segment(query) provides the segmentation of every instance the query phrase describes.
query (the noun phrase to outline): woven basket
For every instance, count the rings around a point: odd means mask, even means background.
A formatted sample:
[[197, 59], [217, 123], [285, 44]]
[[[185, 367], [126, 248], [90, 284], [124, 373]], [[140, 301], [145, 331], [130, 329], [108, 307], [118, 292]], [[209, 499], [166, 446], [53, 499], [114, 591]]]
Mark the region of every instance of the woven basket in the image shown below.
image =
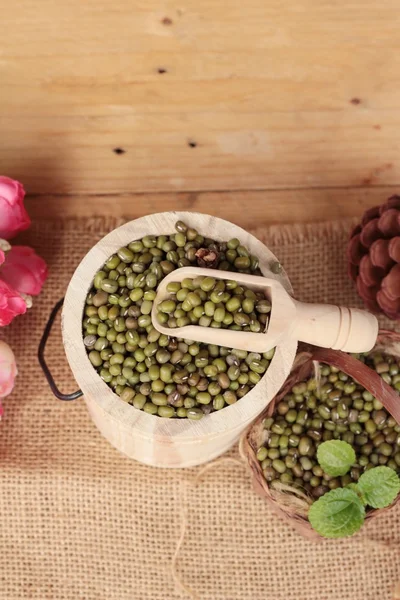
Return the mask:
[[[276, 406], [283, 397], [287, 395], [295, 384], [309, 378], [314, 371], [314, 361], [325, 363], [336, 367], [347, 374], [375, 396], [384, 406], [389, 413], [400, 423], [400, 395], [383, 381], [377, 373], [360, 361], [348, 355], [338, 351], [303, 346], [297, 356], [290, 375], [279, 392], [241, 438], [241, 451], [246, 460], [252, 475], [254, 489], [260, 496], [264, 498], [276, 513], [305, 537], [314, 541], [319, 541], [323, 539], [311, 526], [307, 518], [308, 510], [312, 500], [303, 493], [282, 485], [282, 491], [271, 488], [265, 478], [260, 464], [256, 456], [257, 450], [265, 441], [265, 434], [263, 426], [263, 420], [274, 415]], [[381, 330], [378, 337], [374, 350], [383, 351], [387, 354], [400, 357], [400, 334], [390, 331]], [[399, 500], [400, 494], [391, 506], [378, 510], [370, 510], [366, 516], [366, 520], [370, 520], [383, 512], [391, 509]]]

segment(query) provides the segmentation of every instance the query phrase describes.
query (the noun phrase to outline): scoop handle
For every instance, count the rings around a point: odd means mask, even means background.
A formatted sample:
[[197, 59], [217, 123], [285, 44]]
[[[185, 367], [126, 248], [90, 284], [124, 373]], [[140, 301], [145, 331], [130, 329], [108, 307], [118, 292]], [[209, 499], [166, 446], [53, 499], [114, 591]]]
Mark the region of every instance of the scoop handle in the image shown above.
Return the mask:
[[378, 333], [378, 322], [375, 316], [366, 311], [355, 308], [348, 308], [331, 305], [303, 303], [295, 300], [296, 316], [293, 327], [290, 331], [290, 337], [294, 337], [298, 340], [318, 346], [356, 353], [369, 351], [375, 345]]

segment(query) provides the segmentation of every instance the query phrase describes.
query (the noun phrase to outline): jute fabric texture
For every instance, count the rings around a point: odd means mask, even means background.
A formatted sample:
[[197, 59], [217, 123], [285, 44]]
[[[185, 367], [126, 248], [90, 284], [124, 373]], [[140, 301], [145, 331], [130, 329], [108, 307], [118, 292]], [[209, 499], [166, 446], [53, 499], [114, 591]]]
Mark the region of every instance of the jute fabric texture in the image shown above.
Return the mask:
[[[64, 293], [76, 265], [97, 240], [122, 222], [102, 217], [90, 219], [36, 222], [21, 240], [33, 246], [49, 263], [51, 274], [42, 294], [28, 314], [1, 332], [18, 356], [19, 374], [15, 391], [5, 402], [5, 416], [0, 426], [0, 599], [5, 600], [172, 600], [191, 597], [181, 591], [172, 578], [171, 563], [182, 528], [182, 515], [187, 515], [186, 531], [176, 564], [177, 573], [201, 600], [386, 600], [400, 598], [400, 510], [381, 516], [351, 539], [314, 544], [303, 539], [286, 524], [282, 523], [252, 490], [247, 471], [235, 461], [220, 461], [195, 480], [202, 467], [186, 470], [161, 470], [141, 465], [120, 454], [96, 431], [82, 399], [64, 403], [53, 398], [36, 359], [38, 343], [52, 306]], [[253, 232], [278, 256], [290, 276], [297, 299], [362, 306], [346, 273], [345, 246], [351, 222], [301, 226], [271, 227]], [[47, 354], [54, 377], [62, 390], [69, 393], [77, 389], [63, 352], [58, 320], [50, 340]], [[226, 456], [240, 459], [236, 447]]]

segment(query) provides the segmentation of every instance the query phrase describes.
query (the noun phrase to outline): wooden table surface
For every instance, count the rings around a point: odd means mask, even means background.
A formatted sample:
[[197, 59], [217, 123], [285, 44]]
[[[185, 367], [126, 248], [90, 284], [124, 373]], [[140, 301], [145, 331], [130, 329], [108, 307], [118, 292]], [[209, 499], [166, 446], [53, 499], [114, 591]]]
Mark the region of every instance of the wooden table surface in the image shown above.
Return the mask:
[[400, 188], [400, 164], [398, 158], [400, 139], [400, 6], [398, 0], [350, 0], [345, 3], [334, 0], [201, 0], [113, 0], [72, 0], [68, 2], [21, 0], [16, 4], [0, 0], [2, 27], [0, 50], [0, 172], [23, 181], [30, 195], [29, 208], [32, 216], [113, 214], [134, 216], [171, 208], [196, 209], [226, 217], [242, 225], [322, 220], [360, 214], [365, 208], [380, 202]]

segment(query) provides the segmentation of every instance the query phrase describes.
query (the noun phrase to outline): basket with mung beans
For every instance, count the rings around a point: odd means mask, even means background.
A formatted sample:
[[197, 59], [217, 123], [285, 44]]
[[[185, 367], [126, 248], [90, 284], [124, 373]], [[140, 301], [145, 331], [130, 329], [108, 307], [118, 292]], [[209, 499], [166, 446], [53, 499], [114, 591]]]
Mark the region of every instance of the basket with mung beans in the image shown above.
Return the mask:
[[[361, 481], [364, 474], [377, 467], [385, 466], [400, 475], [400, 426], [399, 422], [400, 390], [400, 335], [393, 332], [381, 332], [375, 349], [367, 354], [350, 356], [340, 352], [309, 347], [298, 355], [291, 374], [282, 389], [242, 438], [242, 448], [252, 472], [256, 489], [273, 507], [282, 516], [289, 520], [302, 534], [315, 539], [320, 536], [312, 530], [308, 517], [310, 507], [332, 490], [351, 488]], [[328, 474], [318, 460], [318, 450], [325, 441], [340, 440], [354, 448], [355, 459], [342, 474]], [[376, 514], [377, 510], [367, 509], [366, 515], [368, 520]], [[337, 531], [330, 537], [340, 537]]]
[[[205, 326], [239, 329], [258, 332], [265, 329], [270, 309], [268, 299], [235, 283], [234, 272], [260, 275], [259, 262], [236, 238], [223, 242], [207, 238], [181, 221], [177, 221], [175, 233], [168, 235], [148, 235], [121, 248], [109, 258], [95, 276], [85, 304], [83, 318], [83, 340], [91, 363], [103, 380], [124, 401], [149, 414], [167, 418], [186, 418], [197, 420], [214, 411], [218, 411], [240, 400], [258, 383], [266, 371], [274, 354], [274, 350], [261, 354], [200, 343], [186, 339], [161, 334], [152, 326], [151, 315], [158, 285], [164, 277], [180, 267], [197, 266], [210, 268], [210, 277], [187, 280], [170, 286], [171, 297], [160, 304], [159, 318], [172, 328], [194, 323]], [[218, 269], [233, 272], [231, 281], [222, 282], [212, 275]]]

